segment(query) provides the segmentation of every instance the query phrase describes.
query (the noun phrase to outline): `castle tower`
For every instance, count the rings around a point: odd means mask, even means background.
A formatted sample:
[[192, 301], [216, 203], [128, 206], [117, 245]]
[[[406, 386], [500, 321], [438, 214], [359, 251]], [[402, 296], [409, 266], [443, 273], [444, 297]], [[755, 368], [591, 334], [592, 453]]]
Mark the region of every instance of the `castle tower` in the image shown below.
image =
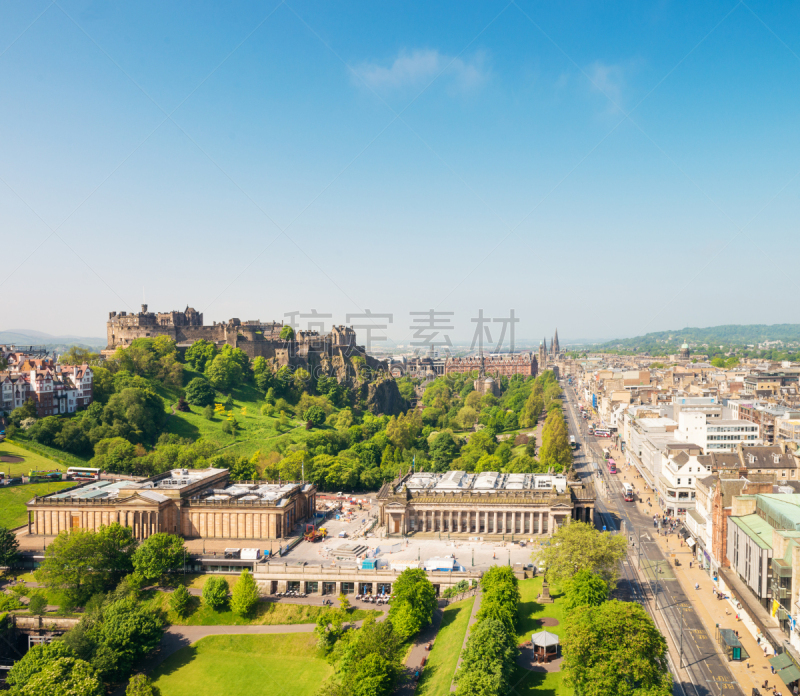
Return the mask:
[[553, 357], [557, 356], [560, 351], [560, 346], [559, 346], [557, 329], [556, 329], [553, 340], [551, 346], [551, 350]]
[[547, 354], [546, 337], [540, 344], [539, 348], [538, 367], [539, 371], [542, 372], [546, 369], [547, 358]]

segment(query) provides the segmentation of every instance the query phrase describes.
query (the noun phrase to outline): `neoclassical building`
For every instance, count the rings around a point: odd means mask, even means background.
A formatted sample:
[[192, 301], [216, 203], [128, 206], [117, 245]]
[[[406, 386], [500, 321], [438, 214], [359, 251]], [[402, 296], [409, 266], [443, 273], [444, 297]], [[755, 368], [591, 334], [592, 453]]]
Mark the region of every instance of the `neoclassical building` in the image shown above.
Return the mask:
[[186, 538], [231, 539], [281, 539], [287, 536], [296, 524], [312, 516], [316, 505], [316, 488], [313, 484], [295, 483], [229, 483], [229, 470], [209, 468], [196, 470], [178, 469], [140, 481], [117, 481], [103, 480], [76, 486], [47, 496], [35, 497], [27, 503], [29, 535], [52, 536], [64, 531], [79, 528], [96, 530], [101, 526], [116, 522], [131, 527], [137, 540], [158, 532], [178, 534]]
[[381, 522], [387, 529], [389, 537], [417, 533], [442, 533], [468, 535], [514, 535], [527, 536], [551, 534], [568, 519], [592, 521], [596, 493], [590, 483], [570, 481], [563, 475], [541, 474], [507, 474], [495, 472], [469, 473], [462, 471], [451, 471], [443, 473], [414, 473], [384, 484], [378, 495]]

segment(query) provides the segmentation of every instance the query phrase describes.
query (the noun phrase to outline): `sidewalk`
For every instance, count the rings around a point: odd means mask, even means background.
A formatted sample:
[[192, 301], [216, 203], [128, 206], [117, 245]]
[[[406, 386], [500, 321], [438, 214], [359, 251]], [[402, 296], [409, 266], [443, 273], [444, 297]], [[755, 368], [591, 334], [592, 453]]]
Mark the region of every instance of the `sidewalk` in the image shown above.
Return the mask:
[[[701, 620], [707, 634], [717, 646], [717, 651], [725, 661], [734, 677], [745, 694], [751, 694], [753, 688], [762, 689], [765, 679], [771, 687], [777, 683], [779, 691], [789, 693], [787, 689], [777, 676], [772, 674], [762, 646], [767, 645], [770, 657], [774, 654], [764, 638], [759, 646], [743, 621], [737, 620], [737, 611], [731, 600], [718, 600], [711, 589], [716, 585], [710, 576], [696, 564], [693, 551], [675, 534], [666, 537], [650, 534], [671, 564], [665, 582], [676, 582], [669, 577], [674, 575], [692, 607]], [[739, 639], [750, 658], [741, 662], [728, 662], [716, 641], [716, 624], [721, 628], [728, 628], [739, 632]], [[635, 506], [648, 517], [661, 512], [655, 504], [651, 507], [637, 499]], [[621, 470], [628, 478], [635, 475], [635, 468], [623, 466]], [[687, 630], [683, 640], [692, 640]], [[674, 559], [680, 560], [680, 566], [674, 566]], [[643, 480], [634, 480], [634, 486]], [[699, 590], [695, 590], [695, 584], [699, 584]]]

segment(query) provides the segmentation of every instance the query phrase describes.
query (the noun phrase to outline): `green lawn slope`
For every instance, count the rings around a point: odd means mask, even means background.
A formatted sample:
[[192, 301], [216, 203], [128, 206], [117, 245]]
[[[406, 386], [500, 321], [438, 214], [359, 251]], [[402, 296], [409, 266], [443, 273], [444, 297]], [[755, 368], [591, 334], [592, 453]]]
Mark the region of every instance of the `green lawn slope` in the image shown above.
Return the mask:
[[227, 414], [214, 416], [213, 420], [207, 420], [203, 415], [203, 407], [190, 406], [191, 412], [177, 411], [178, 398], [176, 393], [165, 390], [159, 391], [169, 414], [164, 432], [172, 433], [195, 440], [201, 438], [216, 443], [221, 453], [250, 457], [258, 451], [264, 453], [275, 450], [279, 442], [294, 443], [299, 442], [306, 438], [305, 422], [288, 415], [290, 423], [284, 432], [279, 431], [279, 417], [261, 415], [261, 406], [265, 403], [263, 394], [250, 385], [232, 391], [233, 405], [231, 411], [239, 425], [239, 430], [235, 436], [223, 432], [222, 427], [227, 418]]
[[284, 694], [294, 696], [313, 696], [323, 681], [333, 672], [333, 668], [325, 661], [316, 657], [316, 645], [313, 633], [210, 636], [178, 651], [157, 668], [153, 677], [163, 696], [239, 696], [243, 694]]

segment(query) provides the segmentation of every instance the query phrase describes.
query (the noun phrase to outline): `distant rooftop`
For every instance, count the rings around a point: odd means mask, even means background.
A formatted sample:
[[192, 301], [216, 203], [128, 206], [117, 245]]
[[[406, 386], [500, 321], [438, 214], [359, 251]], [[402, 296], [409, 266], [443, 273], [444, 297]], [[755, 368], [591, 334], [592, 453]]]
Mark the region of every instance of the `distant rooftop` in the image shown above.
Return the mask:
[[[473, 474], [462, 471], [451, 471], [443, 473], [423, 472], [413, 474], [404, 484], [412, 491], [432, 491], [436, 492], [459, 491], [494, 492], [514, 490], [550, 490], [555, 486], [558, 493], [562, 493], [566, 490], [567, 482], [566, 476], [559, 474], [513, 474], [494, 472], [484, 472]], [[402, 487], [398, 486], [395, 492], [400, 492]]]
[[113, 481], [103, 480], [92, 482], [74, 489], [54, 494], [47, 497], [55, 499], [93, 499], [116, 498], [122, 490], [129, 492], [134, 491], [146, 498], [161, 502], [169, 498], [157, 491], [180, 490], [205, 479], [227, 471], [226, 469], [212, 468], [205, 469], [173, 469], [167, 476], [155, 480], [133, 481]]

